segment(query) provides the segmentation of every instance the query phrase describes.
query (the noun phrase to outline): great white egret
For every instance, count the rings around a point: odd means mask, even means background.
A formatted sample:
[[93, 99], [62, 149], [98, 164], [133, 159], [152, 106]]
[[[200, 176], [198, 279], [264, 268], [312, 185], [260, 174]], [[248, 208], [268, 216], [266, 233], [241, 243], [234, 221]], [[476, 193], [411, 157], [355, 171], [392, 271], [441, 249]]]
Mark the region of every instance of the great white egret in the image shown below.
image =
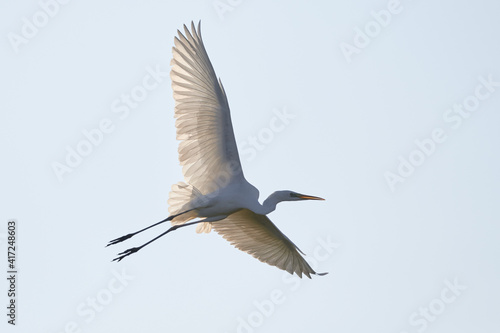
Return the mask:
[[[120, 261], [173, 230], [190, 225], [198, 224], [196, 231], [208, 233], [213, 229], [237, 248], [250, 254], [261, 261], [302, 277], [302, 273], [310, 278], [311, 274], [324, 275], [315, 272], [301, 255], [302, 251], [272, 223], [266, 215], [275, 210], [277, 203], [285, 201], [320, 200], [324, 199], [287, 190], [273, 192], [261, 205], [258, 200], [259, 191], [244, 178], [232, 127], [228, 102], [221, 82], [217, 77], [205, 49], [201, 36], [201, 21], [196, 29], [192, 21], [191, 33], [184, 24], [184, 35], [179, 30], [173, 49], [171, 76], [175, 109], [177, 139], [180, 140], [178, 151], [186, 183], [180, 182], [172, 186], [168, 202], [170, 216], [159, 222], [136, 232], [118, 238], [109, 242], [108, 246], [121, 242], [139, 233], [164, 222], [171, 221], [173, 227], [141, 246], [132, 248], [118, 254], [114, 261]], [[196, 218], [202, 218], [193, 222], [187, 222]]]

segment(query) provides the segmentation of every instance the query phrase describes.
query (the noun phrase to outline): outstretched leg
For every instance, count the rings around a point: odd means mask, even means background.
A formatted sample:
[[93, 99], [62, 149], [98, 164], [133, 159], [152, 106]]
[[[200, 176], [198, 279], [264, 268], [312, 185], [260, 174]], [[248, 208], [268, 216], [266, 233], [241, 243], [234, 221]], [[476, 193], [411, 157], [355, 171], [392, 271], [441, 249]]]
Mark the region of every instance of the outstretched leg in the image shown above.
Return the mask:
[[173, 226], [163, 233], [144, 244], [138, 247], [131, 248], [123, 252], [119, 253], [117, 258], [113, 259], [113, 260], [118, 262], [120, 261], [124, 258], [132, 254], [137, 252], [144, 247], [165, 235], [172, 231], [173, 231], [179, 228], [184, 227], [195, 224], [205, 222], [212, 222], [216, 221], [221, 220], [227, 217], [227, 215], [223, 215], [225, 216], [219, 216], [207, 218], [202, 220], [198, 221], [191, 222], [179, 225], [175, 225]]
[[174, 215], [170, 216], [165, 219], [145, 228], [136, 232], [125, 235], [111, 241], [105, 247], [119, 243], [132, 237], [137, 234], [149, 229], [160, 224], [171, 220], [175, 218], [176, 217], [191, 211], [192, 210], [190, 210]]

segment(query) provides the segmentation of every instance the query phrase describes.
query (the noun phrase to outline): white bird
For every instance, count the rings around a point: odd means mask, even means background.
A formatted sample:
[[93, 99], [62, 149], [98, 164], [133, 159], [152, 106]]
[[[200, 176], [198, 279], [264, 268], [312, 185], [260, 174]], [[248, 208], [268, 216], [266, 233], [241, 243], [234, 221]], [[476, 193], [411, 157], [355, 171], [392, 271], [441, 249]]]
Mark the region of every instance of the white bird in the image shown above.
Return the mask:
[[[302, 251], [270, 221], [266, 215], [275, 210], [277, 203], [285, 201], [314, 200], [325, 200], [318, 197], [300, 194], [292, 191], [275, 191], [261, 205], [258, 200], [259, 191], [244, 178], [233, 131], [228, 102], [222, 83], [217, 78], [202, 41], [200, 21], [197, 30], [191, 22], [191, 33], [184, 24], [185, 35], [178, 31], [173, 50], [171, 74], [175, 111], [177, 139], [180, 140], [178, 151], [186, 183], [180, 182], [172, 186], [168, 201], [170, 217], [141, 230], [110, 241], [108, 246], [121, 242], [145, 230], [167, 221], [171, 221], [172, 227], [160, 235], [139, 247], [135, 247], [118, 254], [114, 261], [119, 261], [173, 230], [190, 225], [198, 224], [196, 231], [208, 233], [213, 229], [237, 248], [250, 254], [261, 261], [302, 277], [302, 273], [310, 278], [312, 274], [322, 275], [327, 273], [316, 273], [301, 255]], [[187, 223], [196, 218], [201, 219]]]

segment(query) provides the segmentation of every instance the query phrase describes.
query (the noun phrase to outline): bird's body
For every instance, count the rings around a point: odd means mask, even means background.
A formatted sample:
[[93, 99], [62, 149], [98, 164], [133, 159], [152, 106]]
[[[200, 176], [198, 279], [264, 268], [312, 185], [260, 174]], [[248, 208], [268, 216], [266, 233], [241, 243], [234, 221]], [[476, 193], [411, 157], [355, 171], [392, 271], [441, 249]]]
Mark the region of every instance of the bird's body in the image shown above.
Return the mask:
[[115, 260], [119, 261], [169, 232], [188, 225], [197, 224], [196, 232], [209, 232], [213, 229], [241, 250], [247, 252], [262, 261], [300, 276], [304, 275], [317, 274], [307, 263], [301, 255], [299, 249], [265, 216], [275, 210], [277, 203], [284, 201], [313, 200], [323, 200], [322, 198], [300, 194], [292, 191], [277, 191], [270, 195], [262, 204], [258, 201], [259, 191], [244, 178], [233, 131], [228, 103], [222, 83], [218, 80], [204, 47], [201, 37], [200, 24], [197, 30], [192, 22], [190, 31], [184, 26], [185, 35], [178, 31], [173, 52], [171, 76], [175, 107], [177, 138], [180, 142], [179, 147], [179, 161], [182, 166], [185, 181], [173, 185], [168, 200], [170, 217], [140, 231], [112, 240], [109, 245], [116, 244], [140, 232], [167, 221], [171, 221], [173, 227], [144, 245], [124, 251]]
[[247, 182], [238, 183], [234, 182], [224, 187], [219, 189], [200, 198], [202, 205], [198, 210], [200, 217], [212, 217], [222, 215], [228, 215], [240, 209], [248, 209], [254, 211], [259, 210], [261, 206], [258, 200], [259, 194], [258, 190], [252, 185]]

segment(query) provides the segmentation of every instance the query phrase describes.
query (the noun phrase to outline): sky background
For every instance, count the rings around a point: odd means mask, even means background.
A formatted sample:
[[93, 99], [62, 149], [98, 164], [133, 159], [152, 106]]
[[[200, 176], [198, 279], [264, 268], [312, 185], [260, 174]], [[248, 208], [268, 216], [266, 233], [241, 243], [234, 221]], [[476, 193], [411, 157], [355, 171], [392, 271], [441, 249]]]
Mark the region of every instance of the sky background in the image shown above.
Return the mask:
[[[18, 314], [16, 327], [6, 324], [7, 284], [3, 278], [2, 291], [2, 332], [367, 332], [498, 332], [500, 328], [500, 230], [499, 226], [500, 60], [500, 3], [492, 1], [275, 1], [212, 0], [186, 1], [69, 1], [66, 5], [46, 0], [0, 3], [0, 89], [1, 209], [0, 246], [6, 249], [7, 220], [18, 220]], [[234, 129], [246, 178], [260, 190], [262, 200], [275, 190], [286, 189], [327, 198], [324, 202], [281, 203], [269, 218], [305, 252], [313, 268], [329, 275], [301, 280], [238, 251], [216, 233], [197, 235], [193, 229], [180, 229], [119, 263], [110, 262], [118, 252], [143, 243], [166, 229], [162, 226], [114, 247], [104, 248], [108, 241], [166, 218], [169, 187], [183, 178], [177, 157], [169, 67], [174, 36], [184, 23], [201, 20], [205, 46], [218, 76], [222, 78], [229, 99]], [[157, 72], [156, 86], [148, 92], [141, 87], [149, 72]], [[121, 96], [135, 94], [137, 101], [133, 108], [125, 106]], [[67, 156], [79, 149], [87, 154], [79, 159]], [[1, 265], [6, 273], [6, 250], [2, 250]]]

